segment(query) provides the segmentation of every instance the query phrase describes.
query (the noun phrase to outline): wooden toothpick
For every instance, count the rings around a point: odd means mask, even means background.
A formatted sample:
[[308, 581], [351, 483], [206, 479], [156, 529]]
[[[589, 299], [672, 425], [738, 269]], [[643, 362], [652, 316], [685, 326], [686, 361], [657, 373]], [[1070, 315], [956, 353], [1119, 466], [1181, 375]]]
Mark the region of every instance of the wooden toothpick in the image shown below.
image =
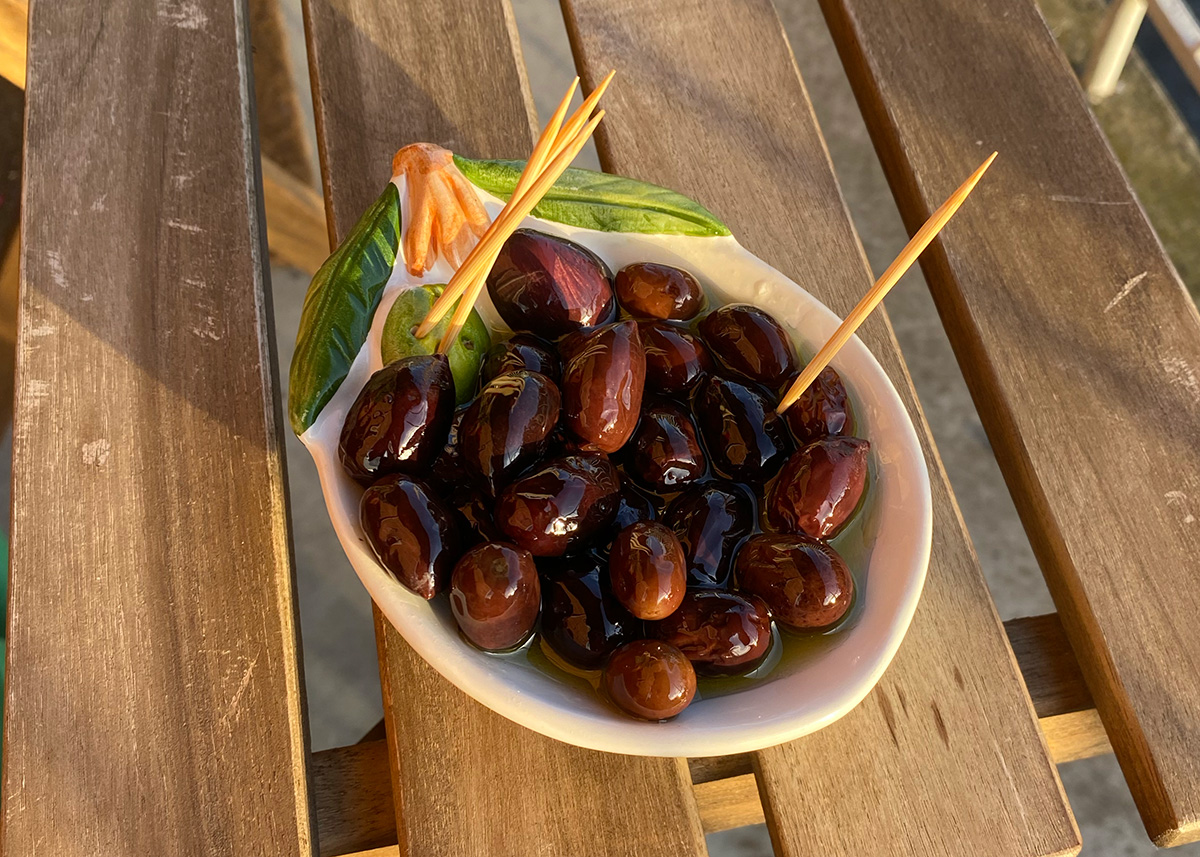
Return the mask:
[[931, 216], [912, 238], [864, 297], [845, 319], [826, 343], [808, 363], [798, 378], [784, 396], [777, 409], [777, 413], [782, 414], [795, 403], [887, 294], [964, 202], [998, 154], [994, 152], [975, 171]]

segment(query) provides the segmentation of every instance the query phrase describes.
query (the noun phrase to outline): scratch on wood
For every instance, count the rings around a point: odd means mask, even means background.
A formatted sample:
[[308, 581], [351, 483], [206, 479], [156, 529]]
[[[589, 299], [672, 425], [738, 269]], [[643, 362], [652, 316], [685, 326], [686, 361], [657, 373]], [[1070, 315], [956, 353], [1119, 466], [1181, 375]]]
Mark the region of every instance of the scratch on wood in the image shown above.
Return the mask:
[[992, 738], [992, 743], [994, 751], [1000, 763], [1008, 781], [1010, 788], [1014, 795], [1021, 817], [1026, 829], [1029, 827], [1026, 810], [1021, 797], [1020, 792], [1004, 757], [996, 740]]
[[1182, 358], [1174, 356], [1161, 359], [1161, 365], [1172, 383], [1183, 387], [1196, 399], [1200, 399], [1200, 382], [1191, 366]]
[[1144, 271], [1126, 280], [1118, 294], [1106, 305], [1103, 312], [1108, 313], [1130, 294], [1135, 287], [1147, 276], [1148, 272]]
[[174, 218], [167, 220], [167, 225], [172, 228], [191, 233], [202, 233], [203, 229], [197, 225], [184, 222]]
[[106, 202], [108, 194], [104, 193], [90, 204], [90, 210], [94, 212], [102, 212], [106, 210]]
[[898, 699], [905, 714], [908, 714], [906, 696], [901, 685], [896, 685], [896, 692]]
[[945, 745], [949, 748], [949, 738], [947, 728], [942, 715], [938, 707], [936, 702], [931, 702], [931, 708], [938, 733]]
[[221, 336], [217, 329], [216, 319], [211, 315], [205, 317], [201, 323], [190, 328], [191, 332], [199, 338], [214, 341], [219, 341]]
[[1057, 202], [1105, 206], [1124, 206], [1134, 204], [1130, 200], [1123, 200], [1109, 201], [1069, 195], [1052, 195], [1048, 198], [1052, 201]]
[[1186, 524], [1190, 524], [1194, 523], [1196, 519], [1194, 515], [1183, 506], [1187, 501], [1187, 496], [1183, 491], [1175, 491], [1169, 491], [1164, 495], [1168, 506], [1183, 508], [1185, 515], [1182, 521]]
[[69, 288], [69, 283], [65, 273], [61, 252], [56, 250], [47, 251], [47, 260], [50, 267], [51, 276], [56, 285], [61, 288], [65, 289]]
[[896, 731], [895, 717], [890, 703], [887, 699], [886, 694], [882, 687], [876, 687], [876, 695], [888, 729], [895, 746], [899, 747]]
[[33, 379], [28, 381], [25, 388], [25, 395], [31, 399], [38, 400], [46, 398], [50, 395], [51, 389], [49, 382], [42, 380]]
[[83, 461], [85, 465], [100, 467], [104, 466], [109, 458], [111, 451], [111, 443], [106, 439], [98, 439], [83, 444], [81, 448], [82, 452]]
[[250, 682], [252, 674], [257, 662], [257, 658], [253, 658], [249, 663], [244, 672], [241, 680], [225, 711], [221, 714], [220, 721], [222, 727], [227, 728], [232, 722], [236, 722], [240, 713], [240, 702]]
[[953, 670], [954, 678], [959, 689], [965, 689], [965, 682], [959, 669], [956, 665]]
[[197, 30], [205, 28], [208, 23], [208, 19], [199, 5], [191, 0], [182, 0], [182, 2], [162, 2], [158, 4], [157, 14], [159, 18], [180, 29]]
[[57, 331], [57, 327], [44, 321], [29, 325], [26, 331], [27, 335], [33, 337], [44, 337], [54, 335]]

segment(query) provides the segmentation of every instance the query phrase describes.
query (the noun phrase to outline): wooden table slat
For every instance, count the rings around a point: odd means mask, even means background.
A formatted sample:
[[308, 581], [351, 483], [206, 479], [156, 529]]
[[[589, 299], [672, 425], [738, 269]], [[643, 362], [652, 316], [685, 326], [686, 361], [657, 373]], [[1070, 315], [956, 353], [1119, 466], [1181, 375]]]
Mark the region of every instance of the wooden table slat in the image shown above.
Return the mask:
[[[586, 751], [548, 739], [502, 718], [465, 696], [420, 659], [376, 610], [376, 622], [401, 855], [526, 855], [530, 853], [643, 856], [704, 854], [703, 835], [687, 769], [682, 760], [633, 758]], [[404, 143], [429, 140], [471, 156], [524, 156], [533, 144], [534, 118], [507, 0], [483, 0], [446, 4], [430, 0], [401, 0], [384, 8], [368, 0], [306, 0], [306, 14], [324, 186], [333, 231], [343, 236], [388, 179], [392, 154]]]
[[1200, 838], [1200, 637], [1194, 629], [1200, 598], [1195, 582], [1200, 536], [1200, 320], [1095, 120], [1066, 60], [1031, 0], [952, 0], [884, 5], [866, 0], [822, 0], [824, 8], [906, 223], [915, 229], [953, 183], [994, 148], [1001, 153], [985, 181], [924, 258], [924, 270], [994, 449], [1149, 834], [1161, 846]]
[[[842, 721], [797, 742], [757, 754], [757, 773], [777, 854], [1059, 854], [1078, 850], [1079, 837], [930, 438], [885, 315], [879, 311], [860, 332], [901, 393], [921, 433], [933, 485], [935, 512], [933, 558], [921, 605], [899, 654], [876, 690]], [[799, 281], [842, 314], [866, 292], [872, 279], [837, 186], [817, 125], [774, 10], [766, 0], [729, 4], [673, 0], [565, 0], [569, 31], [582, 77], [590, 83], [612, 66], [619, 72], [606, 98], [608, 115], [596, 138], [604, 168], [691, 194], [723, 219], [748, 248]]]
[[4, 854], [307, 855], [315, 847], [308, 803], [307, 751], [270, 302], [249, 80], [249, 44], [243, 5], [207, 0], [95, 3], [60, 0], [33, 4], [30, 21], [16, 420], [14, 425], [13, 520], [3, 774]]

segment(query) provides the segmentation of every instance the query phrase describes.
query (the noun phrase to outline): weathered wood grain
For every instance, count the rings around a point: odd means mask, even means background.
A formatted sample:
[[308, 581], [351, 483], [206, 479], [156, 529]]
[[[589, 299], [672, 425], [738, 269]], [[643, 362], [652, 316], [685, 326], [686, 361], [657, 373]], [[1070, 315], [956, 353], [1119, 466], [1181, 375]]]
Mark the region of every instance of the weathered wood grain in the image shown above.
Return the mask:
[[248, 39], [242, 4], [211, 1], [90, 3], [59, 0], [34, 4], [30, 21], [17, 418], [14, 428], [13, 521], [4, 743], [2, 851], [7, 854], [304, 855], [313, 852], [304, 719], [270, 304], [250, 96]]
[[248, 5], [253, 53], [256, 113], [262, 154], [278, 165], [301, 183], [311, 184], [314, 176], [312, 158], [298, 92], [293, 82], [285, 22], [279, 0], [248, 0]]
[[272, 258], [311, 274], [315, 273], [329, 254], [328, 234], [323, 203], [320, 195], [312, 187], [296, 178], [276, 163], [265, 158], [261, 162], [268, 245]]
[[379, 739], [313, 754], [311, 766], [313, 781], [313, 805], [321, 857], [330, 857], [397, 844], [396, 818], [391, 785], [389, 758], [385, 740]]
[[[1046, 750], [885, 316], [880, 313], [859, 331], [900, 391], [921, 432], [934, 490], [934, 544], [928, 583], [909, 635], [881, 684], [859, 708], [833, 726], [804, 739], [757, 755], [757, 772], [777, 853], [783, 857], [800, 853], [1051, 854], [1077, 850], [1079, 836]], [[729, 4], [653, 0], [563, 0], [580, 74], [590, 83], [612, 66], [619, 72], [606, 98], [608, 116], [596, 137], [604, 168], [688, 192], [717, 213], [749, 249], [791, 275], [842, 314], [866, 292], [872, 279], [837, 186], [813, 114], [776, 16], [766, 0]], [[958, 182], [940, 188], [947, 196]]]
[[[411, 650], [376, 611], [376, 628], [402, 854], [416, 856], [481, 854], [498, 857], [531, 853], [607, 855], [702, 855], [703, 835], [686, 767], [682, 760], [629, 758], [586, 751], [544, 738], [488, 711], [444, 680]], [[366, 0], [307, 0], [306, 15], [323, 178], [333, 235], [344, 235], [387, 180], [393, 152], [405, 143], [428, 140], [470, 156], [523, 156], [533, 142], [533, 113], [507, 0], [484, 0], [447, 4], [426, 0], [406, 0], [382, 8]]]
[[992, 148], [1001, 152], [987, 179], [925, 257], [924, 269], [956, 353], [1148, 832], [1162, 846], [1200, 838], [1200, 636], [1194, 631], [1200, 596], [1195, 584], [1200, 528], [1200, 318], [1139, 206], [1059, 49], [1032, 2], [1007, 0], [898, 4], [824, 0], [824, 7], [906, 223], [914, 229], [950, 183]]

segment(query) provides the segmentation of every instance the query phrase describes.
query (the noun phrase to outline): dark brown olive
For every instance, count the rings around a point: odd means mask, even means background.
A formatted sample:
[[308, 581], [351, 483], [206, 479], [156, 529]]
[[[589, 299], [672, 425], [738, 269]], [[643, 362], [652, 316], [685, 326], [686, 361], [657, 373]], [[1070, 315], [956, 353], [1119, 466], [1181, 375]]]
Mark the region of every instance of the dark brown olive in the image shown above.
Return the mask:
[[701, 486], [691, 487], [673, 500], [664, 513], [663, 520], [675, 533], [684, 549], [687, 562], [688, 586], [711, 589], [728, 589], [737, 544], [754, 528], [754, 506], [752, 497], [745, 489], [733, 483], [714, 482]]
[[467, 480], [466, 471], [463, 467], [458, 445], [458, 437], [462, 421], [469, 406], [465, 405], [455, 410], [443, 449], [434, 462], [431, 469], [432, 483], [440, 490], [451, 491]]
[[486, 543], [472, 549], [462, 556], [454, 567], [451, 578], [450, 602], [453, 615], [464, 635], [479, 648], [489, 651], [503, 651], [515, 648], [531, 635], [539, 613], [541, 600], [539, 577], [531, 554], [523, 549], [500, 543]]
[[602, 261], [586, 248], [567, 240], [529, 229], [518, 229], [506, 240], [487, 278], [488, 292], [500, 316], [514, 331], [527, 331], [552, 340], [577, 329], [598, 326], [613, 321], [616, 315], [616, 305], [609, 270]]
[[646, 410], [630, 443], [632, 453], [627, 470], [647, 487], [660, 492], [676, 492], [705, 474], [707, 467], [706, 458], [690, 415], [681, 407], [672, 403], [661, 403]]
[[652, 501], [631, 484], [623, 480], [617, 509], [612, 526], [614, 530], [619, 531], [632, 524], [639, 521], [649, 521], [655, 519], [655, 511]]
[[826, 436], [848, 436], [854, 434], [854, 419], [847, 391], [837, 372], [831, 367], [825, 367], [801, 396], [783, 415], [797, 442], [802, 445]]
[[699, 330], [711, 352], [729, 369], [751, 380], [776, 388], [796, 371], [797, 357], [790, 337], [773, 317], [757, 307], [744, 305], [724, 305], [705, 317], [699, 324]]
[[496, 376], [521, 369], [539, 373], [546, 376], [557, 385], [561, 378], [561, 364], [552, 344], [531, 334], [516, 334], [509, 339], [495, 344], [489, 351], [482, 365], [481, 380], [485, 384]]
[[627, 321], [607, 325], [591, 333], [576, 349], [565, 370], [563, 383], [564, 417], [567, 427], [584, 442], [585, 448], [611, 453], [619, 449], [628, 439], [636, 427], [641, 407], [646, 369], [645, 354], [635, 322]]
[[654, 721], [663, 720], [676, 716], [690, 704], [696, 692], [696, 674], [690, 662], [678, 648], [657, 640], [637, 640], [624, 645], [613, 654], [604, 670], [604, 686], [609, 696], [617, 706], [628, 713], [640, 718]]
[[862, 439], [845, 437], [819, 439], [793, 454], [772, 486], [766, 502], [766, 512], [770, 528], [785, 532], [802, 532], [814, 538], [829, 539], [838, 533], [858, 506], [866, 483], [869, 442]]
[[617, 509], [620, 487], [619, 476], [605, 455], [594, 453], [580, 453], [565, 456], [546, 463], [510, 484], [501, 494], [497, 502], [495, 519], [499, 527], [513, 542], [537, 556], [560, 556], [585, 544], [609, 526]]
[[577, 554], [561, 558], [537, 560], [542, 576], [543, 603], [540, 635], [551, 650], [570, 665], [587, 670], [597, 670], [617, 647], [640, 634], [641, 623], [628, 613], [613, 596], [607, 584], [607, 570], [595, 556]]
[[686, 590], [686, 564], [683, 549], [673, 531], [659, 522], [645, 521], [632, 524], [618, 533], [612, 544], [609, 563], [610, 579], [615, 596], [635, 617], [647, 620], [663, 619], [673, 613], [682, 601]]
[[443, 449], [453, 417], [455, 402], [455, 391], [448, 359], [443, 355], [418, 355], [393, 362], [372, 375], [350, 408], [340, 436], [339, 453], [342, 464], [352, 477], [365, 484], [390, 473], [400, 472], [424, 477]]
[[646, 356], [646, 387], [658, 394], [668, 396], [681, 395], [687, 392], [701, 377], [712, 369], [712, 361], [702, 340], [687, 329], [666, 322], [654, 321], [638, 322], [639, 330]]
[[733, 674], [747, 672], [759, 665], [767, 655], [771, 644], [771, 615], [765, 602], [756, 595], [697, 590], [688, 592], [679, 608], [669, 617], [653, 625], [649, 630], [655, 637], [676, 647], [704, 674]]
[[425, 483], [403, 474], [394, 474], [377, 481], [365, 491], [360, 504], [360, 521], [368, 542], [382, 566], [403, 585], [425, 599], [430, 599], [444, 588], [459, 553], [459, 536], [453, 514], [432, 492]]
[[448, 494], [448, 502], [458, 513], [457, 527], [464, 546], [493, 541], [505, 541], [503, 536], [496, 525], [491, 511], [495, 504], [495, 500], [464, 480]]
[[775, 475], [791, 451], [791, 442], [785, 425], [764, 393], [737, 382], [711, 375], [699, 384], [693, 396], [693, 408], [714, 468], [723, 475], [740, 482], [760, 483]]
[[465, 469], [473, 475], [482, 489], [494, 495], [515, 475], [541, 458], [547, 451], [552, 433], [558, 423], [561, 401], [559, 390], [547, 376], [524, 370], [517, 370], [491, 379], [468, 408], [459, 433], [459, 452]]
[[853, 579], [843, 559], [832, 547], [802, 534], [754, 536], [743, 545], [736, 560], [736, 572], [739, 588], [763, 598], [777, 622], [796, 630], [827, 630], [842, 619], [852, 603], [854, 591]]
[[666, 265], [646, 262], [628, 265], [617, 273], [615, 282], [617, 299], [622, 307], [632, 316], [645, 318], [687, 320], [693, 318], [700, 310], [704, 296], [702, 288], [694, 276], [684, 270]]

